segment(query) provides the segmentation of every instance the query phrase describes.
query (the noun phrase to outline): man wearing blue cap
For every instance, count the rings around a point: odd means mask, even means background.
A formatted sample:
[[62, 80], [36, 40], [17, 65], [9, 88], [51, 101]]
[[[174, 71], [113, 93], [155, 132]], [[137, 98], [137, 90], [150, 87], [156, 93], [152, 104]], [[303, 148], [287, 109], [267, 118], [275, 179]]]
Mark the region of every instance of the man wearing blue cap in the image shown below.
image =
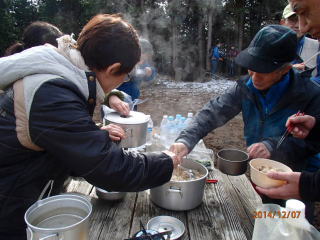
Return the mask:
[[223, 125], [242, 111], [244, 126], [244, 134], [250, 158], [270, 158], [285, 163], [294, 170], [300, 170], [305, 168], [308, 157], [316, 154], [316, 146], [307, 143], [303, 140], [294, 138], [290, 136], [277, 148], [277, 143], [285, 131], [285, 125], [287, 118], [300, 110], [307, 114], [316, 115], [320, 114], [320, 88], [306, 76], [293, 70], [291, 62], [296, 58], [297, 38], [296, 33], [287, 27], [276, 25], [270, 25], [260, 30], [251, 42], [248, 48], [242, 51], [236, 58], [236, 64], [248, 69], [249, 76], [239, 80], [235, 85], [224, 94], [212, 100], [203, 107], [186, 129], [184, 129], [170, 149], [181, 158], [188, 154], [200, 139], [216, 128]]

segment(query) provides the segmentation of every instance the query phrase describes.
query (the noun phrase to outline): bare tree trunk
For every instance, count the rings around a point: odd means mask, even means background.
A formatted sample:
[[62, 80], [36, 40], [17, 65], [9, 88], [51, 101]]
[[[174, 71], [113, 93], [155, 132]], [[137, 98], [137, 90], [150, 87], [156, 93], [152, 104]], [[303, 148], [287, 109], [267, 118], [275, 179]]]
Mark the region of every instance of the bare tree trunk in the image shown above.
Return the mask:
[[176, 81], [180, 81], [182, 78], [181, 73], [182, 75], [182, 71], [178, 68], [177, 49], [178, 51], [177, 36], [178, 32], [177, 27], [175, 20], [175, 17], [173, 17], [171, 21], [172, 25], [172, 65], [174, 73], [175, 79]]
[[[244, 23], [245, 15], [244, 11], [240, 11], [242, 12], [239, 15], [239, 19], [238, 17], [239, 22], [238, 27], [238, 34], [239, 32], [238, 43], [239, 50], [240, 52], [243, 48], [244, 29]], [[238, 67], [237, 70], [238, 74], [241, 74], [241, 67]]]
[[207, 43], [206, 60], [206, 70], [209, 71], [210, 69], [210, 59], [212, 43], [212, 38], [213, 16], [213, 9], [214, 8], [210, 7], [208, 13], [208, 39]]
[[146, 12], [146, 8], [145, 10], [146, 6], [144, 0], [141, 0], [140, 5], [141, 3], [141, 7], [142, 13], [143, 13], [141, 17], [142, 17], [142, 22], [141, 20], [142, 28], [142, 35], [144, 38], [149, 39], [149, 33], [147, 25], [148, 21], [149, 22], [148, 18], [148, 14]]
[[198, 24], [198, 40], [199, 58], [199, 70], [201, 71], [206, 68], [205, 61], [206, 56], [205, 51], [205, 46], [203, 30], [204, 28], [204, 18], [200, 18]]

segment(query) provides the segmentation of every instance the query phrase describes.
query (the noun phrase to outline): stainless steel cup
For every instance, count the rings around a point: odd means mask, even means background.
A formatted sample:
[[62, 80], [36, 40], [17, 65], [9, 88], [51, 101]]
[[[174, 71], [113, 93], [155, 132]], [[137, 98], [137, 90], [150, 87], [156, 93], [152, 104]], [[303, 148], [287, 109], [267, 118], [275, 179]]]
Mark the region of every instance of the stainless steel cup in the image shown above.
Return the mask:
[[234, 175], [234, 176], [243, 174], [246, 172], [247, 168], [247, 164], [249, 159], [249, 155], [245, 152], [240, 150], [234, 149], [221, 149], [217, 154], [217, 168], [223, 173], [230, 175]]

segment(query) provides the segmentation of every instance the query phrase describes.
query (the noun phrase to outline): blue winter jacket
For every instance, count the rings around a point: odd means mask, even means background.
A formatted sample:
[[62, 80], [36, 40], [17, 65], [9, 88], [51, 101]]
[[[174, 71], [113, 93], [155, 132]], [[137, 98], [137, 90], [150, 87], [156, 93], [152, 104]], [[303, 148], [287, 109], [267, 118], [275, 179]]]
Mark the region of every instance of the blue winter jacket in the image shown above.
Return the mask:
[[183, 143], [191, 150], [200, 139], [204, 137], [211, 131], [223, 125], [241, 112], [244, 123], [244, 135], [247, 145], [260, 142], [264, 143], [270, 152], [272, 159], [282, 162], [290, 166], [294, 170], [300, 171], [306, 167], [307, 159], [320, 151], [320, 147], [318, 143], [314, 142], [309, 142], [289, 136], [277, 150], [276, 147], [278, 141], [286, 129], [285, 124], [288, 117], [296, 113], [300, 110], [310, 115], [319, 115], [320, 111], [320, 87], [303, 75], [290, 69], [289, 75], [290, 79], [288, 87], [279, 100], [268, 112], [264, 111], [261, 101], [258, 95], [248, 87], [249, 77], [239, 80], [235, 86], [230, 89], [223, 95], [213, 99], [209, 102], [198, 112], [193, 121], [186, 129], [182, 131], [176, 141]]
[[212, 60], [219, 60], [221, 57], [220, 53], [219, 48], [220, 47], [216, 46], [212, 49]]

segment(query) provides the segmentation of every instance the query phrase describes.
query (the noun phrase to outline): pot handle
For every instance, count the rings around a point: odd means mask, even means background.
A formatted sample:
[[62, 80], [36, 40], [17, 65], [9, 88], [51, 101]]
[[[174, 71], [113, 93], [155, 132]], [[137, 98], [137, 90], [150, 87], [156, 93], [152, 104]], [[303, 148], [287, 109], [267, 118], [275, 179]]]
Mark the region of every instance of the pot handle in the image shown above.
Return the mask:
[[130, 130], [130, 136], [132, 139], [133, 135], [133, 129], [132, 128], [128, 129]]
[[59, 239], [59, 238], [58, 234], [52, 234], [50, 235], [49, 235], [39, 239], [40, 240], [61, 240], [63, 239]]
[[[40, 238], [38, 239], [40, 240], [61, 240], [63, 239], [59, 239], [59, 238], [58, 234], [53, 234]], [[29, 228], [26, 229], [27, 235], [27, 239], [30, 240], [37, 240], [34, 237], [32, 230]]]
[[26, 228], [27, 235], [27, 239], [29, 240], [33, 240], [33, 234], [32, 230], [31, 230], [28, 228]]
[[180, 194], [181, 199], [183, 196], [183, 192], [182, 194], [181, 188], [173, 186], [170, 186], [168, 190], [166, 191], [169, 193]]

